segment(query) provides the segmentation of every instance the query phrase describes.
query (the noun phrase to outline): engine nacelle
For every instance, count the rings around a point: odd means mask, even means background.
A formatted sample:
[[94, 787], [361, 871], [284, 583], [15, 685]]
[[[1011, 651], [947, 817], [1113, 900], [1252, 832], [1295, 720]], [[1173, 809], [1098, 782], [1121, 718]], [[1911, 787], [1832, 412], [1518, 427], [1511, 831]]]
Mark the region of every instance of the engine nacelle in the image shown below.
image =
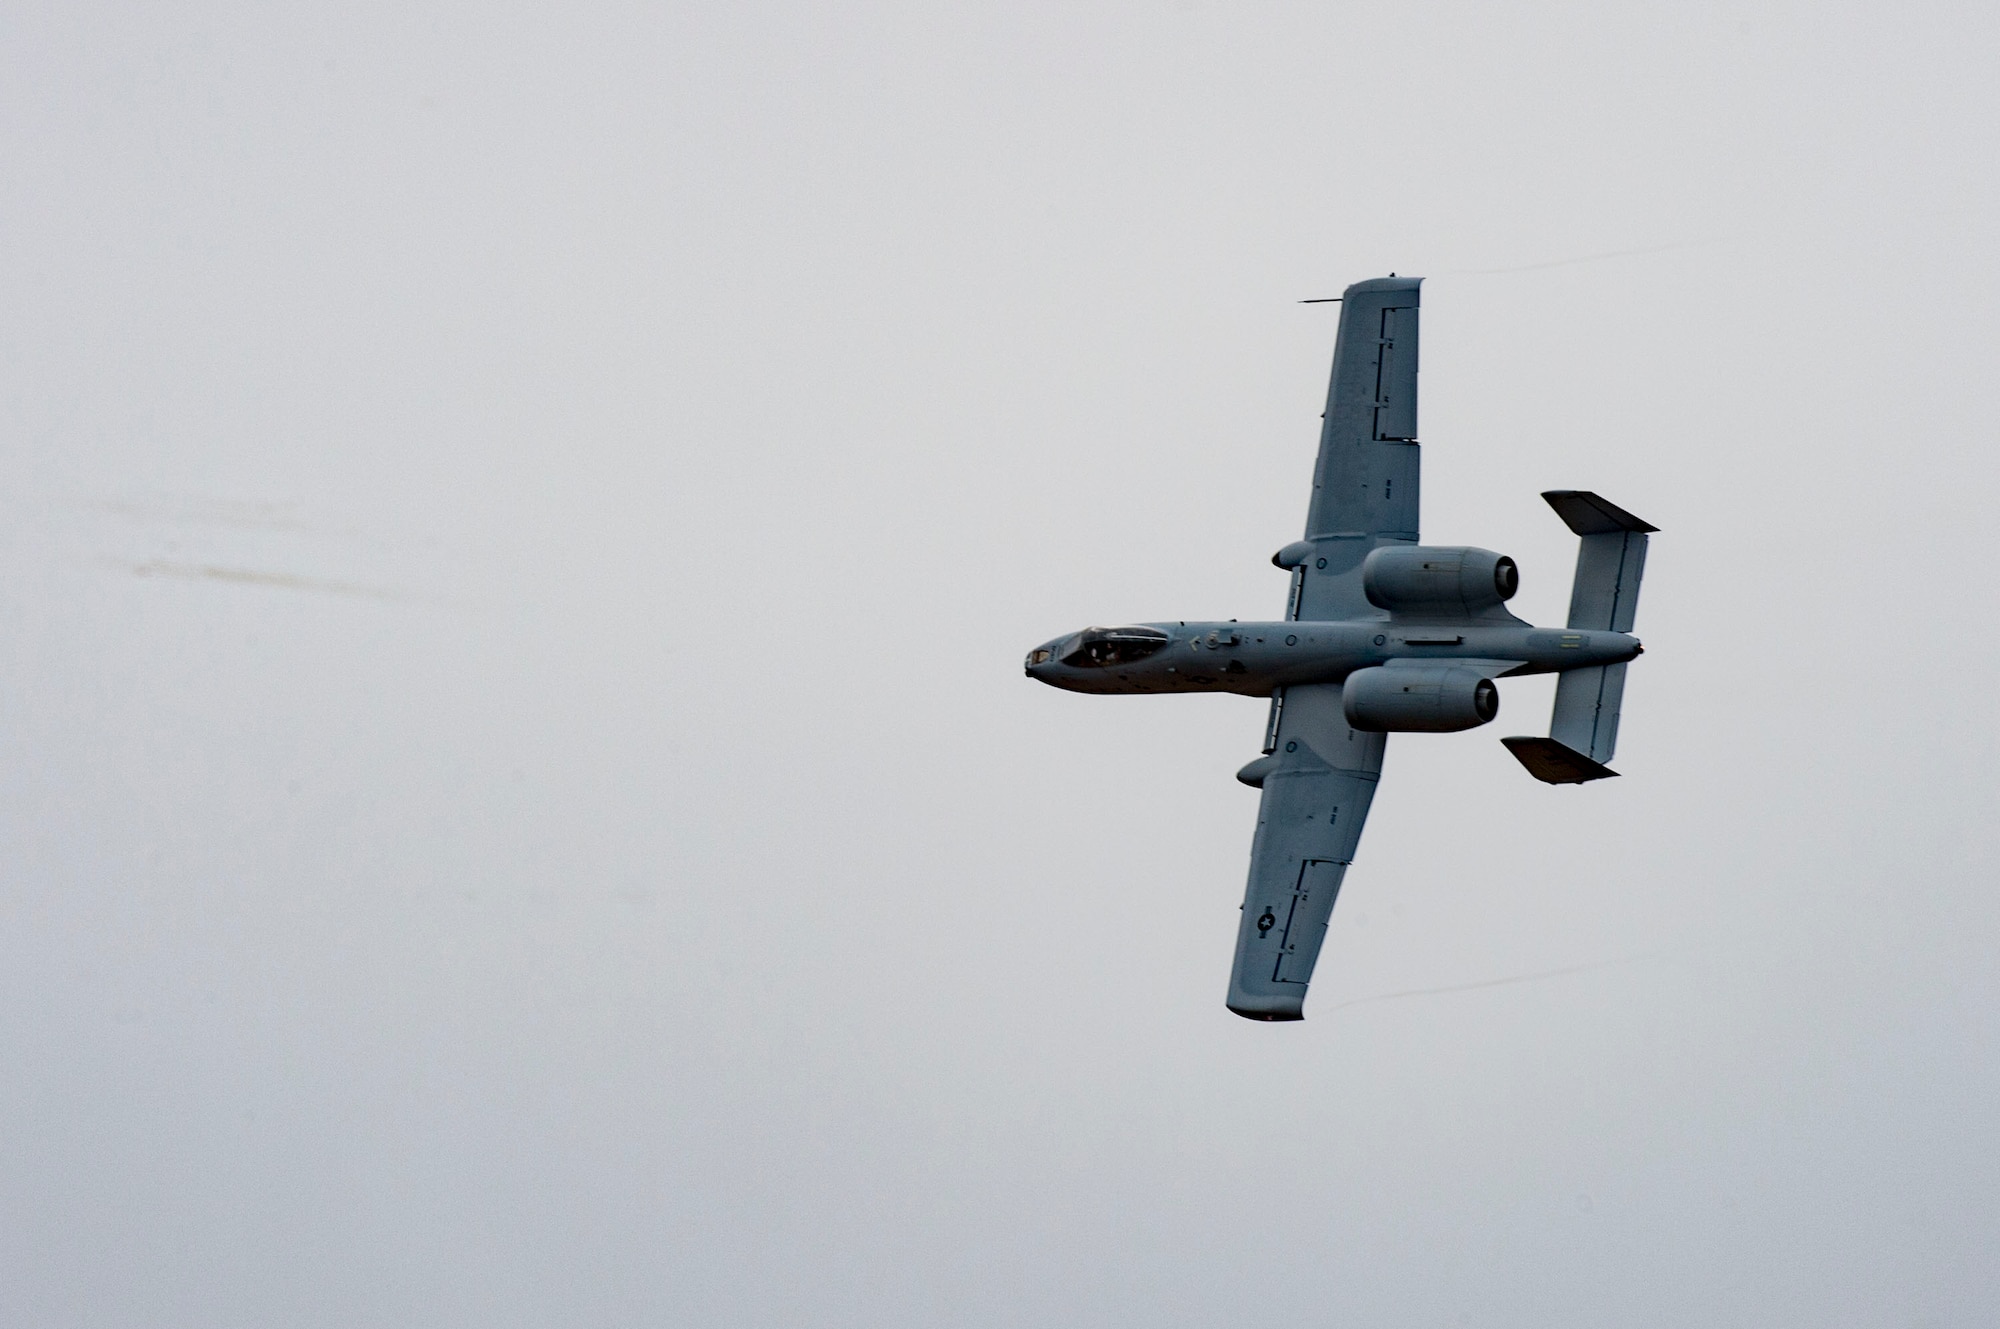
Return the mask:
[[1433, 664], [1399, 664], [1361, 669], [1348, 675], [1343, 690], [1343, 709], [1349, 725], [1354, 729], [1375, 732], [1454, 732], [1476, 727], [1494, 720], [1498, 710], [1498, 689], [1491, 680], [1473, 668], [1444, 662]]
[[1511, 599], [1518, 587], [1518, 568], [1512, 558], [1475, 547], [1383, 545], [1369, 553], [1362, 565], [1363, 590], [1369, 602], [1398, 616], [1419, 619], [1428, 617], [1455, 619], [1475, 617]]

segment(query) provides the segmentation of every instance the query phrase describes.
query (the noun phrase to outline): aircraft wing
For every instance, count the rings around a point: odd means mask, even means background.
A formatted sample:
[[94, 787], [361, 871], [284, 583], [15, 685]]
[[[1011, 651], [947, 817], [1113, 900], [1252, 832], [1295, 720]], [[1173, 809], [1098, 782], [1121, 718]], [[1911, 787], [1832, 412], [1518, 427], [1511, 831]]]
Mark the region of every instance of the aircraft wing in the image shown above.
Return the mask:
[[1418, 316], [1421, 279], [1392, 277], [1359, 282], [1345, 291], [1304, 542], [1288, 548], [1295, 579], [1289, 618], [1325, 620], [1375, 616], [1361, 589], [1360, 563], [1377, 544], [1419, 540], [1420, 449], [1417, 443]]
[[1245, 770], [1243, 778], [1260, 777], [1262, 793], [1228, 1001], [1230, 1010], [1251, 1019], [1274, 1021], [1303, 1019], [1302, 1005], [1346, 866], [1352, 861], [1381, 769], [1387, 735], [1356, 731], [1348, 727], [1342, 709], [1341, 684], [1311, 684], [1287, 689], [1279, 718], [1274, 752]]

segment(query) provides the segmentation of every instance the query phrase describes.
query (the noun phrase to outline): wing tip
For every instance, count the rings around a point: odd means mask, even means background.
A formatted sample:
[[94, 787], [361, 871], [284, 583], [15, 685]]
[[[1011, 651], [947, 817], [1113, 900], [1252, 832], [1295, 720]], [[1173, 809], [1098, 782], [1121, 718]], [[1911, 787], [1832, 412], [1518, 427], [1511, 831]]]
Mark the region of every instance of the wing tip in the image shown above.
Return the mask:
[[1231, 1001], [1227, 1007], [1232, 1013], [1249, 1020], [1261, 1022], [1294, 1022], [1303, 1020], [1302, 1006], [1297, 1003], [1277, 1003], [1254, 1006]]
[[1352, 284], [1344, 290], [1343, 300], [1355, 295], [1379, 292], [1414, 292], [1419, 289], [1424, 279], [1416, 277], [1400, 277], [1393, 274], [1387, 277], [1369, 279]]

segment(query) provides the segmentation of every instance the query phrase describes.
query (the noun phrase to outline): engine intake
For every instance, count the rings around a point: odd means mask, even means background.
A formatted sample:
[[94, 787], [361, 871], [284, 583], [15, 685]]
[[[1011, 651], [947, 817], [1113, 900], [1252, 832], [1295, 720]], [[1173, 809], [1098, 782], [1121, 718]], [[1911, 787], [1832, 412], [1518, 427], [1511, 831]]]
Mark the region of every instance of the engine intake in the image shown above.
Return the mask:
[[1498, 714], [1498, 690], [1492, 681], [1475, 669], [1443, 662], [1436, 664], [1399, 664], [1361, 669], [1348, 675], [1343, 690], [1343, 709], [1350, 727], [1371, 732], [1457, 732], [1488, 723]]
[[1459, 619], [1477, 617], [1510, 599], [1518, 588], [1518, 567], [1510, 557], [1475, 547], [1383, 545], [1370, 552], [1362, 566], [1363, 591], [1370, 603], [1399, 617]]

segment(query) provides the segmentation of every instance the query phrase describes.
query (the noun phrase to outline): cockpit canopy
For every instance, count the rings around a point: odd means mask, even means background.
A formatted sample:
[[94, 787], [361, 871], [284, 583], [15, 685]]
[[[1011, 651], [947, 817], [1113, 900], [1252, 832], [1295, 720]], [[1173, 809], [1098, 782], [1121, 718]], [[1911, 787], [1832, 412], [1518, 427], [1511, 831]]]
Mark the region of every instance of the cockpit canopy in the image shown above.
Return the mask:
[[1167, 645], [1170, 639], [1166, 632], [1150, 627], [1133, 625], [1107, 628], [1091, 627], [1064, 643], [1061, 653], [1062, 664], [1080, 667], [1104, 667], [1134, 662], [1153, 654]]

